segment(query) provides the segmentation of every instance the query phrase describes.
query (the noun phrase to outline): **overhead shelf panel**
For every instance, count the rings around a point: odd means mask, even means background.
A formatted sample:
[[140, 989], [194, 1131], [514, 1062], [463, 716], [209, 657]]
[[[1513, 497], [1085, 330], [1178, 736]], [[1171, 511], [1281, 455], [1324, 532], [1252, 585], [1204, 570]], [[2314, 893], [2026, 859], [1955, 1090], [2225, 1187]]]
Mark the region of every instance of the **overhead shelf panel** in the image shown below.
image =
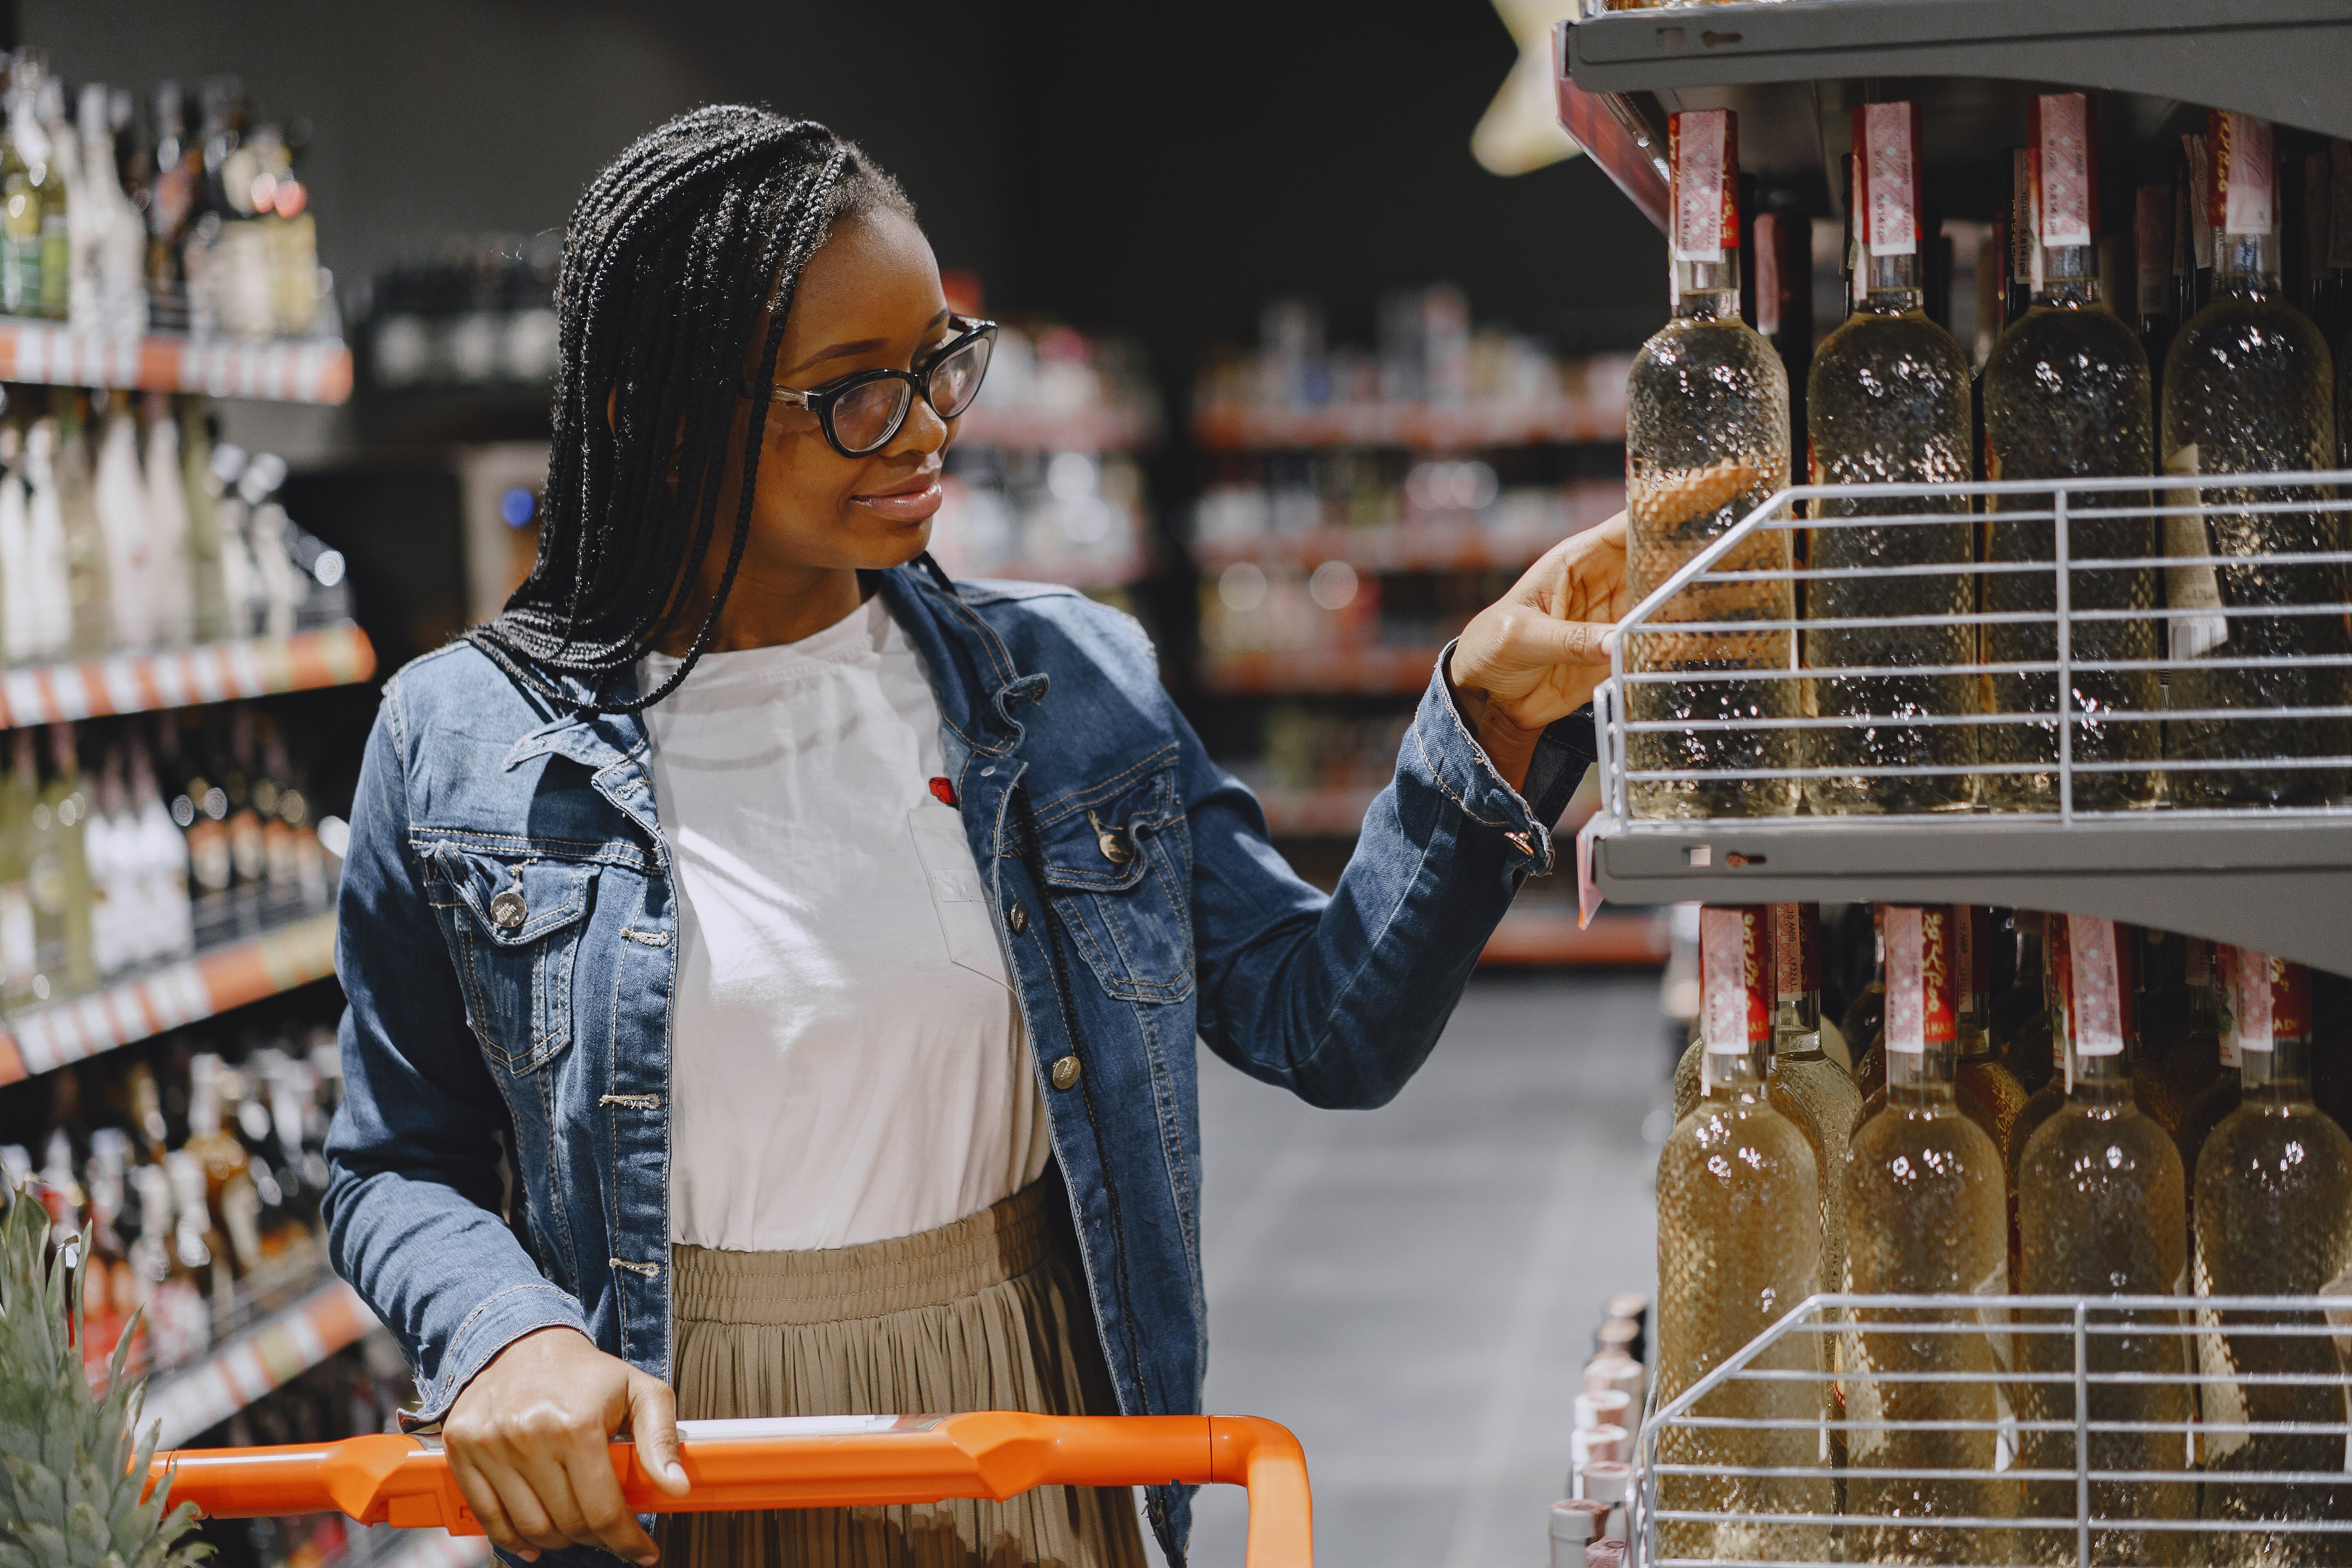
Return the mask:
[[2342, 0], [1788, 0], [1667, 9], [1612, 11], [1564, 26], [1563, 58], [1576, 84], [1587, 92], [1662, 91], [1710, 86], [1897, 78], [1979, 78], [2067, 84], [2235, 110], [2329, 135], [2352, 137], [2352, 6]]

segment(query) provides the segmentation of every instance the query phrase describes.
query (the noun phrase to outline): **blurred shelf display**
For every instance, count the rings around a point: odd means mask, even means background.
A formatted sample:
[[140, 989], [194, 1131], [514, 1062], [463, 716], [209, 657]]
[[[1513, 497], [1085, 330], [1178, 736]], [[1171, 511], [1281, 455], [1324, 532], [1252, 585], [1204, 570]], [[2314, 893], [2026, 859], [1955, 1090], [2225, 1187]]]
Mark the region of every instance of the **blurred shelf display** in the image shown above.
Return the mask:
[[374, 671], [374, 652], [359, 626], [347, 623], [285, 637], [260, 637], [161, 651], [9, 669], [0, 675], [0, 729], [153, 710], [359, 683]]
[[1654, 967], [1667, 961], [1670, 944], [1664, 912], [1607, 911], [1580, 926], [1574, 909], [1547, 907], [1548, 901], [1525, 897], [1506, 914], [1480, 957], [1481, 967]]
[[1269, 834], [1276, 837], [1355, 837], [1384, 783], [1352, 786], [1298, 789], [1259, 788], [1255, 791], [1265, 816]]
[[329, 1277], [296, 1304], [230, 1341], [191, 1369], [157, 1380], [148, 1394], [143, 1416], [162, 1424], [161, 1447], [184, 1444], [353, 1343], [379, 1325], [351, 1286]]
[[[1607, 520], [1624, 506], [1622, 479], [1579, 479], [1553, 487], [1504, 489], [1487, 464], [1465, 462], [1418, 464], [1405, 478], [1402, 506], [1360, 487], [1325, 489], [1311, 473], [1287, 487], [1223, 484], [1207, 489], [1196, 506], [1192, 553], [1202, 569], [1218, 570], [1243, 562], [1312, 569], [1329, 560], [1361, 572], [1391, 573], [1524, 568], [1566, 537]], [[1376, 520], [1359, 524], [1344, 520], [1357, 512]], [[1343, 521], [1324, 521], [1337, 511]]]
[[370, 385], [389, 390], [551, 385], [558, 360], [558, 324], [553, 294], [561, 250], [560, 235], [551, 232], [530, 237], [499, 235], [449, 238], [432, 256], [396, 264], [374, 279], [362, 311]]
[[353, 387], [352, 352], [340, 341], [246, 342], [157, 332], [113, 334], [14, 319], [0, 319], [0, 382], [144, 391], [331, 405], [346, 402]]
[[1624, 436], [1624, 357], [1558, 358], [1536, 340], [1496, 328], [1472, 329], [1468, 304], [1459, 290], [1444, 284], [1392, 295], [1382, 305], [1375, 351], [1327, 346], [1321, 310], [1306, 300], [1277, 300], [1265, 309], [1257, 350], [1220, 350], [1204, 367], [1196, 389], [1192, 434], [1205, 450], [1271, 450], [1358, 447], [1454, 451], [1530, 445], [1621, 442]]
[[960, 417], [956, 437], [958, 447], [985, 447], [1010, 451], [1103, 453], [1137, 450], [1154, 444], [1160, 435], [1156, 416], [1135, 408], [1100, 407], [1065, 411], [991, 404], [986, 383], [979, 400]]
[[1433, 671], [1441, 646], [1433, 644], [1414, 647], [1375, 646], [1227, 653], [1205, 658], [1202, 671], [1202, 684], [1213, 692], [1231, 694], [1412, 694], [1424, 689]]
[[[0, 1084], [19, 1081], [334, 975], [335, 916], [330, 908], [278, 921], [259, 935], [241, 938], [86, 994], [67, 997], [9, 1013], [0, 1029]], [[248, 900], [254, 921], [267, 919], [259, 900]]]

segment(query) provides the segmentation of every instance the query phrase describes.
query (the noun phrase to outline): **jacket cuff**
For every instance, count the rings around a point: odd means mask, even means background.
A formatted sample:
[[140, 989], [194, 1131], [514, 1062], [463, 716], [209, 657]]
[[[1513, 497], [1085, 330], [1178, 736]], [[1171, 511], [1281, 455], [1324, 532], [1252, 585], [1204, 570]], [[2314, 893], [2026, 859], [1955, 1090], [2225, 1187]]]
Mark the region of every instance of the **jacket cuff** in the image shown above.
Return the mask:
[[463, 1389], [496, 1355], [522, 1336], [544, 1328], [569, 1327], [590, 1338], [581, 1305], [572, 1295], [549, 1281], [535, 1281], [504, 1289], [478, 1305], [459, 1326], [441, 1361], [430, 1389], [420, 1389], [420, 1405], [414, 1412], [401, 1412], [402, 1426], [411, 1430], [440, 1422]]
[[[1512, 861], [1531, 875], [1548, 875], [1555, 863], [1549, 824], [1557, 819], [1558, 810], [1546, 818], [1495, 769], [1462, 714], [1447, 673], [1454, 644], [1450, 641], [1440, 653], [1411, 733], [1435, 786], [1471, 820], [1497, 833], [1508, 845]], [[1550, 729], [1538, 743], [1538, 755], [1552, 744]], [[1538, 776], [1531, 765], [1530, 783]], [[1557, 763], [1545, 775], [1558, 771]]]

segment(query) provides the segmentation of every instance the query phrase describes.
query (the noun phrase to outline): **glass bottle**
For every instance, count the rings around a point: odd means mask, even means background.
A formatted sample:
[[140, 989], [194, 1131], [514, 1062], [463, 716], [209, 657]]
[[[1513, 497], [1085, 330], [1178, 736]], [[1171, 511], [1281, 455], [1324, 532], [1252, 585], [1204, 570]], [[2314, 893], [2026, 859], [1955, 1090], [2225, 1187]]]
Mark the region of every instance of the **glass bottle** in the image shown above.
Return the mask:
[[[2178, 332], [2167, 356], [2162, 444], [2166, 473], [2183, 476], [2305, 471], [2327, 468], [2336, 451], [2331, 358], [2315, 326], [2283, 297], [2276, 226], [2277, 164], [2270, 124], [2247, 115], [2214, 110], [2208, 114], [2207, 166], [2214, 255], [2212, 299]], [[2169, 709], [2178, 713], [2343, 705], [2347, 692], [2344, 667], [2302, 662], [2352, 651], [2341, 615], [2264, 615], [2225, 612], [2341, 602], [2343, 572], [2337, 565], [2282, 565], [2257, 557], [2341, 550], [2344, 531], [2336, 511], [2239, 510], [2328, 500], [2321, 488], [2263, 486], [2172, 492], [2175, 503], [2199, 510], [2166, 518], [2165, 554], [2189, 563], [2166, 568], [2170, 652]], [[2352, 752], [2352, 724], [2341, 718], [2181, 718], [2167, 721], [2166, 757], [2179, 763], [2168, 777], [2173, 805], [2192, 807], [2322, 805], [2340, 797], [2346, 785], [2344, 768], [2292, 766], [2295, 761]], [[2249, 659], [2280, 661], [2231, 668]]]
[[[2135, 192], [2134, 246], [2137, 319], [2141, 347], [2154, 375], [2161, 365], [2175, 326], [2173, 276], [2173, 194], [2167, 184], [2140, 185]], [[2160, 398], [2160, 384], [2155, 388], [2154, 396]]]
[[2193, 937], [2166, 941], [2161, 950], [2167, 963], [2164, 985], [2147, 987], [2143, 1045], [2132, 1062], [2136, 1103], [2158, 1125], [2177, 1138], [2196, 1100], [2211, 1083], [2219, 1065], [2216, 1000], [2212, 983], [2211, 944]]
[[[2205, 1141], [2196, 1171], [2195, 1288], [2200, 1298], [2312, 1294], [2342, 1289], [2352, 1271], [2352, 1140], [2313, 1102], [2308, 1052], [2311, 1040], [2310, 978], [2304, 966], [2242, 948], [2237, 954], [2233, 1018], [2240, 1055], [2242, 1102]], [[2313, 1327], [2310, 1314], [2200, 1308], [2199, 1352], [2204, 1393], [2200, 1440], [2206, 1518], [2238, 1527], [2264, 1521], [2342, 1521], [2352, 1516], [2352, 1475], [2346, 1474], [2347, 1440], [2343, 1433], [2245, 1432], [2233, 1426], [2345, 1423], [2347, 1406], [2336, 1348], [2326, 1334], [2281, 1334], [2281, 1322]], [[2336, 1563], [2343, 1538], [2215, 1531], [2210, 1536], [2210, 1562], [2231, 1564]], [[2284, 1485], [2230, 1480], [2231, 1473], [2318, 1472], [2331, 1476], [2329, 1482]]]
[[12, 739], [13, 763], [5, 780], [0, 780], [0, 1005], [13, 1010], [35, 1000], [34, 979], [40, 973], [35, 907], [30, 884], [33, 842], [32, 813], [38, 802], [39, 789], [32, 733], [18, 729]]
[[[2032, 1134], [2022, 1153], [2018, 1184], [2022, 1247], [2015, 1290], [2023, 1295], [2184, 1296], [2188, 1281], [2183, 1169], [2172, 1138], [2137, 1109], [2125, 1055], [2128, 965], [2117, 954], [2129, 933], [2105, 919], [2064, 915], [2052, 920], [2060, 1032], [2066, 1042], [2069, 1086], [2064, 1104]], [[2146, 1430], [2095, 1432], [2088, 1442], [2088, 1466], [2100, 1471], [2183, 1471], [2183, 1432], [2194, 1416], [2182, 1317], [2178, 1311], [2101, 1311], [2101, 1326], [2150, 1331], [2090, 1334], [2083, 1344], [2090, 1374], [2175, 1380], [2090, 1384], [2079, 1412], [2072, 1382], [2018, 1382], [2021, 1468], [2065, 1471], [2076, 1467], [2074, 1430], [2038, 1428], [2036, 1423], [2134, 1423]], [[2195, 1483], [2180, 1480], [2090, 1481], [2088, 1501], [2094, 1521], [2091, 1563], [2114, 1565], [2180, 1563], [2193, 1543], [2185, 1531], [2113, 1529], [2116, 1521], [2195, 1518]], [[2026, 1310], [2013, 1342], [2020, 1372], [2070, 1374], [2077, 1369], [2072, 1312]], [[2077, 1482], [2070, 1479], [2028, 1482], [2026, 1512], [2035, 1518], [2072, 1519], [2077, 1510]]]
[[90, 456], [85, 434], [87, 408], [84, 394], [59, 388], [51, 396], [56, 432], [54, 460], [57, 495], [64, 533], [70, 618], [70, 652], [86, 658], [110, 652], [113, 639], [111, 576], [108, 540], [97, 506]]
[[[1975, 612], [1974, 531], [1967, 496], [1930, 498], [1868, 497], [1814, 500], [1807, 544], [1809, 570], [1852, 572], [1853, 575], [1808, 580], [1804, 643], [1809, 714], [1857, 722], [1802, 731], [1808, 768], [1972, 768], [1979, 752], [1975, 726], [1905, 721], [1967, 717], [1980, 710], [1973, 629], [1960, 619]], [[1920, 216], [1919, 118], [1915, 103], [1863, 104], [1854, 109], [1864, 298], [1853, 314], [1821, 343], [1810, 371], [1807, 398], [1811, 481], [1827, 485], [1958, 483], [1973, 478], [1968, 363], [1958, 343], [1924, 311], [1925, 226]], [[1805, 799], [1815, 813], [1914, 812], [1968, 808], [1976, 796], [1973, 776], [1960, 773], [1832, 774], [1805, 780]], [[1954, 616], [1949, 625], [1840, 626], [1823, 623], [1918, 616]], [[1944, 670], [1920, 675], [1832, 674], [1838, 668]], [[1885, 569], [1942, 565], [1955, 571], [1889, 576]], [[1839, 519], [1892, 519], [1835, 526]]]
[[[1659, 1162], [1657, 1396], [1661, 1405], [1675, 1398], [1820, 1289], [1821, 1210], [1813, 1156], [1801, 1131], [1769, 1103], [1761, 1055], [1772, 1037], [1764, 909], [1747, 905], [1702, 910], [1700, 954], [1705, 1073], [1700, 1103], [1669, 1133]], [[1773, 1513], [1831, 1511], [1827, 1479], [1662, 1478], [1660, 1506], [1752, 1515], [1747, 1524], [1664, 1523], [1658, 1540], [1668, 1556], [1818, 1557], [1828, 1543], [1812, 1528], [1774, 1525]], [[1824, 1454], [1824, 1386], [1821, 1382], [1738, 1379], [1696, 1405], [1693, 1415], [1791, 1422], [1791, 1427], [1762, 1430], [1673, 1426], [1659, 1436], [1659, 1458], [1667, 1463], [1735, 1467], [1819, 1467]], [[1760, 1369], [1812, 1373], [1822, 1369], [1818, 1334], [1787, 1334], [1751, 1365]]]
[[2214, 1016], [2210, 1032], [2218, 1070], [2189, 1102], [2175, 1135], [2187, 1172], [2196, 1171], [2203, 1147], [2215, 1128], [2242, 1103], [2242, 1063], [2232, 1012], [2220, 1005], [2221, 998], [2234, 994], [2237, 952], [2227, 944], [2205, 944], [2210, 947]]
[[[69, 723], [50, 726], [51, 776], [35, 813], [37, 828], [43, 810], [47, 813], [54, 837], [49, 847], [56, 857], [56, 892], [63, 901], [58, 912], [62, 989], [69, 994], [89, 990], [99, 983], [93, 926], [95, 893], [87, 854], [87, 833], [92, 805], [79, 771], [74, 731]], [[40, 909], [40, 889], [36, 889], [37, 919]]]
[[[1627, 384], [1628, 591], [1637, 604], [1786, 484], [1789, 443], [1787, 378], [1777, 353], [1740, 316], [1736, 119], [1727, 110], [1677, 112], [1668, 121], [1674, 186], [1674, 318], [1636, 353]], [[1679, 592], [1650, 622], [1779, 623], [1759, 631], [1644, 632], [1627, 639], [1628, 714], [1638, 722], [1714, 723], [1795, 717], [1798, 695], [1793, 679], [1740, 679], [1742, 670], [1787, 671], [1792, 665], [1793, 595], [1784, 581], [1706, 585]], [[1629, 760], [1636, 770], [1785, 770], [1792, 764], [1790, 730], [1744, 728], [1643, 731], [1629, 737]], [[1793, 778], [1636, 780], [1631, 807], [1643, 816], [1780, 816], [1794, 811], [1799, 790]], [[1713, 563], [1715, 572], [1787, 572], [1791, 559], [1787, 530], [1761, 530]], [[1666, 672], [1689, 672], [1689, 681], [1644, 679]]]
[[[2032, 216], [2034, 221], [2032, 305], [1997, 341], [1984, 375], [1987, 479], [2085, 479], [2147, 475], [2153, 468], [2153, 418], [2149, 366], [2137, 336], [2102, 300], [2098, 272], [2095, 113], [2089, 95], [2074, 91], [2031, 98]], [[2010, 770], [1982, 776], [1983, 803], [1999, 810], [2059, 811], [2061, 752], [2078, 764], [2155, 763], [2161, 742], [2155, 618], [2072, 618], [2066, 648], [2075, 667], [2068, 688], [2070, 732], [2062, 738], [2058, 720], [1985, 727], [1983, 761]], [[1987, 496], [1986, 560], [2000, 564], [2053, 563], [2049, 571], [1989, 572], [1983, 581], [1987, 613], [2053, 617], [1982, 626], [1987, 711], [2008, 715], [2060, 713], [2057, 673], [2019, 673], [2015, 667], [2059, 658], [2053, 492], [1995, 493]], [[2148, 561], [2158, 549], [2146, 491], [2093, 491], [2069, 497], [2067, 559]], [[2070, 571], [2068, 601], [2074, 611], [2155, 610], [2158, 581], [2154, 568]], [[2073, 807], [2103, 811], [2154, 806], [2158, 792], [2153, 768], [2073, 773]], [[2120, 671], [2080, 667], [2124, 660], [2140, 667]]]
[[2000, 1148], [2005, 1147], [2011, 1126], [2027, 1095], [1992, 1049], [1991, 909], [1982, 906], [1957, 905], [1952, 908], [1953, 933], [1958, 949], [1955, 968], [1955, 982], [1965, 985], [1956, 1024], [1957, 1044], [1956, 1098]]
[[[1855, 1132], [1846, 1170], [1846, 1291], [1854, 1294], [2000, 1294], [2005, 1288], [2008, 1222], [2000, 1152], [1954, 1100], [1956, 1022], [1949, 906], [1889, 906], [1883, 910], [1887, 974], [1887, 1106]], [[2005, 1531], [1935, 1525], [1941, 1518], [2007, 1518], [2014, 1512], [2013, 1489], [1995, 1480], [1998, 1366], [1990, 1335], [1973, 1330], [1978, 1315], [1929, 1309], [1857, 1309], [1849, 1311], [1841, 1369], [1851, 1429], [1845, 1510], [1896, 1522], [1848, 1528], [1847, 1558], [1884, 1563], [2006, 1563], [2010, 1548]], [[1925, 1423], [1981, 1423], [1981, 1430], [1920, 1429]], [[1918, 1479], [1921, 1471], [1981, 1473], [1983, 1479]], [[1962, 1374], [1950, 1380], [1906, 1381], [1891, 1374]]]
[[41, 253], [44, 199], [58, 182], [51, 169], [47, 140], [39, 128], [35, 113], [33, 79], [12, 72], [6, 92], [7, 128], [5, 141], [0, 141], [0, 313], [24, 318], [41, 315]]
[[73, 164], [79, 161], [70, 143], [71, 132], [65, 123], [63, 83], [47, 72], [33, 51], [20, 47], [16, 54], [17, 72], [35, 72], [34, 111], [47, 152], [47, 177], [42, 195], [39, 315], [60, 321], [68, 319], [73, 269], [69, 207], [75, 200]]

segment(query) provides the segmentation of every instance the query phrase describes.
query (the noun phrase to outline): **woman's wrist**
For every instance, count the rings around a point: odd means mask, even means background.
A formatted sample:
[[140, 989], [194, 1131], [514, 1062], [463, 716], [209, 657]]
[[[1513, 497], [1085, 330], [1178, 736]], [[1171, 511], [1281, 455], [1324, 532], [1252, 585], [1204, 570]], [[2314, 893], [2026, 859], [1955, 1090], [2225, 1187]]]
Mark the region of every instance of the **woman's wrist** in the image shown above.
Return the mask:
[[1537, 748], [1544, 732], [1544, 725], [1528, 726], [1513, 716], [1503, 703], [1480, 688], [1456, 687], [1454, 692], [1457, 707], [1492, 768], [1516, 791], [1522, 790]]

